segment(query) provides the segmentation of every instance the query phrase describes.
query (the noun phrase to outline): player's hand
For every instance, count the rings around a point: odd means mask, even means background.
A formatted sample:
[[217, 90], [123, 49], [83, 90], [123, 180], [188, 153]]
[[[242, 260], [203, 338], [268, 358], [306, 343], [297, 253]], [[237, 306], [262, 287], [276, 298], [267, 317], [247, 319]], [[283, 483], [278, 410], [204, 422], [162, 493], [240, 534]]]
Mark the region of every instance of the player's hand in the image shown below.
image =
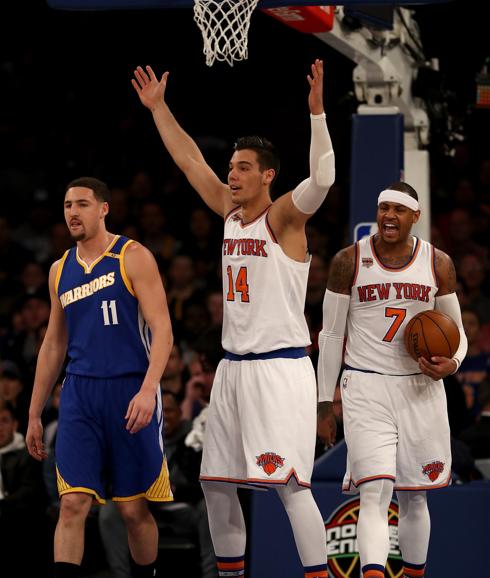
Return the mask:
[[146, 66], [146, 71], [139, 65], [134, 72], [134, 77], [131, 81], [133, 86], [138, 94], [140, 100], [144, 106], [153, 111], [156, 107], [164, 101], [165, 91], [169, 72], [165, 72], [159, 80], [150, 66]]
[[429, 362], [425, 357], [420, 357], [418, 361], [419, 363], [419, 367], [422, 373], [430, 377], [435, 381], [442, 379], [455, 372], [457, 367], [456, 362], [452, 359], [444, 357], [433, 356]]
[[129, 404], [125, 419], [127, 420], [126, 429], [133, 434], [139, 431], [150, 423], [156, 406], [155, 391], [150, 388], [146, 389], [142, 388], [132, 399]]
[[40, 418], [30, 418], [26, 435], [26, 444], [29, 454], [35, 459], [39, 461], [46, 459], [48, 454], [45, 450], [43, 440], [43, 427]]
[[337, 426], [334, 413], [333, 412], [333, 403], [326, 401], [318, 404], [317, 434], [328, 449], [335, 444]]
[[311, 75], [306, 76], [310, 87], [310, 91], [308, 99], [309, 108], [312, 114], [320, 114], [324, 112], [323, 95], [323, 60], [316, 59], [314, 63], [311, 66]]

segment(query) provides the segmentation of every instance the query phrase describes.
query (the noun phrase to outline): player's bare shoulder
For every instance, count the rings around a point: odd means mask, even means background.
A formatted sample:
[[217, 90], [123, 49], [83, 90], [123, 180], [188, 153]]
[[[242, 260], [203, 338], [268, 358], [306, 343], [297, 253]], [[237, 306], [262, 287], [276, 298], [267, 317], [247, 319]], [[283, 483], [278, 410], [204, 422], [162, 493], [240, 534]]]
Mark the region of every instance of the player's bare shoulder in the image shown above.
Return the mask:
[[156, 263], [155, 257], [151, 251], [139, 242], [132, 240], [127, 245], [124, 251], [124, 264], [126, 268], [139, 270], [147, 266], [151, 263]]
[[352, 245], [339, 251], [334, 257], [331, 263], [330, 268], [327, 286], [328, 289], [333, 292], [345, 294], [350, 294], [354, 278], [355, 268], [355, 246]]
[[455, 292], [457, 283], [457, 277], [455, 267], [451, 257], [444, 252], [434, 247], [435, 255], [435, 271], [439, 287], [438, 296]]

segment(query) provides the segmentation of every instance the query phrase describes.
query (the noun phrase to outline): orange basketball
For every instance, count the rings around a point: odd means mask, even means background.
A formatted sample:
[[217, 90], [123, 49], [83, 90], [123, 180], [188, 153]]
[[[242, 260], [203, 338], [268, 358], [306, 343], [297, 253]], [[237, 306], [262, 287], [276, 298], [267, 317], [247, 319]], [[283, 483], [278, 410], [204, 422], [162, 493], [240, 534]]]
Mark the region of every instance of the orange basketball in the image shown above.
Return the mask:
[[459, 346], [460, 336], [459, 330], [452, 318], [438, 311], [432, 310], [428, 310], [420, 313], [413, 317], [408, 323], [405, 330], [404, 337], [406, 349], [413, 359], [417, 361], [419, 357], [423, 357], [428, 360], [434, 356], [438, 356], [452, 358]]

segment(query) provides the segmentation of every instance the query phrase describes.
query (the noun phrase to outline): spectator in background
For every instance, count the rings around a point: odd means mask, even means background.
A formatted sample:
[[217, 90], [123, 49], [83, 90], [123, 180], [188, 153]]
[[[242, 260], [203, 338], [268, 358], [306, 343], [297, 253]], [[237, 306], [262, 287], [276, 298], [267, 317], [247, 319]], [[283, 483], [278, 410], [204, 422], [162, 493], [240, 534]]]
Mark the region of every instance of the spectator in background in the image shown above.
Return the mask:
[[66, 226], [63, 222], [56, 222], [51, 228], [50, 234], [51, 248], [51, 253], [47, 261], [50, 262], [61, 258], [67, 250], [73, 246], [73, 241]]
[[[0, 564], [2, 577], [47, 575], [41, 570], [46, 564], [46, 554], [45, 533], [42, 528], [45, 505], [41, 468], [29, 455], [26, 448], [23, 435], [17, 432], [18, 424], [16, 413], [10, 404], [0, 400], [0, 541], [2, 554]], [[26, 544], [30, 545], [26, 553]]]
[[161, 380], [161, 388], [164, 393], [169, 392], [176, 396], [180, 403], [184, 399], [185, 391], [183, 377], [185, 367], [179, 345], [174, 343]]
[[457, 379], [462, 385], [465, 395], [466, 406], [470, 411], [474, 417], [479, 413], [478, 401], [478, 391], [480, 383], [489, 376], [490, 370], [490, 354], [482, 351], [479, 345], [480, 321], [477, 313], [470, 309], [462, 309], [462, 315], [463, 325], [468, 341], [468, 352], [459, 369], [456, 375]]
[[38, 263], [46, 263], [49, 259], [51, 252], [51, 244], [49, 234], [49, 230], [52, 223], [52, 215], [49, 204], [45, 201], [38, 201], [31, 206], [28, 217], [15, 231], [14, 236], [15, 240], [31, 253]]
[[[183, 242], [182, 249], [182, 253], [190, 256], [194, 263], [196, 273], [196, 277], [203, 287], [206, 287], [207, 282], [214, 279], [215, 273], [220, 261], [219, 240], [213, 230], [214, 215], [204, 208], [199, 207], [193, 210], [190, 216], [190, 221], [189, 232]], [[218, 226], [214, 230], [219, 229], [219, 221]]]
[[457, 268], [457, 272], [462, 282], [463, 290], [466, 300], [466, 305], [476, 312], [482, 324], [490, 323], [490, 298], [485, 294], [484, 287], [484, 283], [486, 275], [485, 264], [477, 254], [469, 253], [461, 257]]
[[187, 255], [176, 255], [172, 260], [168, 272], [167, 296], [170, 314], [174, 325], [174, 332], [179, 338], [182, 331], [182, 325], [184, 318], [184, 309], [189, 303], [202, 302], [203, 297], [198, 287], [195, 275], [195, 268], [192, 259]]
[[24, 394], [24, 384], [20, 372], [12, 368], [3, 370], [0, 374], [0, 402], [6, 402], [11, 406], [17, 417], [17, 428], [22, 435], [26, 434], [27, 426], [28, 401]]
[[478, 396], [478, 400], [481, 410], [477, 422], [466, 429], [460, 434], [460, 439], [467, 444], [474, 459], [490, 459], [490, 379], [488, 378], [480, 383]]
[[39, 262], [29, 261], [31, 262], [26, 263], [22, 270], [20, 277], [20, 280], [24, 293], [28, 295], [47, 290], [48, 278], [46, 272], [43, 267]]
[[22, 327], [21, 331], [17, 333], [9, 343], [4, 355], [9, 359], [15, 360], [19, 367], [26, 367], [26, 377], [32, 377], [38, 353], [38, 331], [41, 326], [46, 324], [49, 318], [50, 308], [49, 297], [47, 293], [41, 291], [36, 293], [24, 296], [21, 301], [20, 310], [22, 321]]
[[210, 319], [210, 323], [212, 328], [217, 328], [221, 329], [223, 321], [223, 294], [221, 288], [215, 290], [211, 290], [207, 295], [206, 300], [206, 304]]
[[141, 234], [141, 242], [157, 257], [165, 263], [169, 263], [178, 250], [179, 244], [173, 236], [167, 232], [166, 220], [164, 212], [159, 203], [151, 200], [147, 200], [140, 206], [139, 223]]
[[[127, 191], [123, 188], [114, 187], [111, 192], [111, 209], [108, 218], [108, 225], [111, 229], [121, 231], [131, 223], [132, 219], [130, 213], [130, 209]], [[131, 238], [135, 237], [129, 236]]]
[[478, 256], [479, 259], [486, 263], [488, 256], [488, 249], [474, 241], [474, 228], [472, 216], [469, 210], [464, 208], [456, 208], [449, 214], [449, 236], [450, 252], [453, 256], [455, 263], [459, 263], [462, 257], [470, 253]]

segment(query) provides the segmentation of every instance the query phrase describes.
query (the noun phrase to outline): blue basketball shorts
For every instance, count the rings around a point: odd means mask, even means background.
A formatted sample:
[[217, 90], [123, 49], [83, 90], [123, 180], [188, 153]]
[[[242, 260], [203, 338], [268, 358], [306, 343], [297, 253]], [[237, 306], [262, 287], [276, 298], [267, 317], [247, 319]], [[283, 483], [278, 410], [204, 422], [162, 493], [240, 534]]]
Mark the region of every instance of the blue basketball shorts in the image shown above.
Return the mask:
[[92, 494], [97, 501], [104, 503], [107, 496], [116, 501], [126, 501], [143, 497], [152, 501], [172, 501], [172, 497], [163, 442], [162, 422], [163, 418], [160, 390], [157, 393], [156, 407], [151, 423], [133, 435], [127, 431], [125, 417], [130, 401], [139, 390], [142, 383], [143, 376], [127, 376], [109, 379], [102, 379], [68, 374], [62, 387], [56, 443], [56, 456], [58, 491], [61, 496], [67, 493], [80, 492]]

